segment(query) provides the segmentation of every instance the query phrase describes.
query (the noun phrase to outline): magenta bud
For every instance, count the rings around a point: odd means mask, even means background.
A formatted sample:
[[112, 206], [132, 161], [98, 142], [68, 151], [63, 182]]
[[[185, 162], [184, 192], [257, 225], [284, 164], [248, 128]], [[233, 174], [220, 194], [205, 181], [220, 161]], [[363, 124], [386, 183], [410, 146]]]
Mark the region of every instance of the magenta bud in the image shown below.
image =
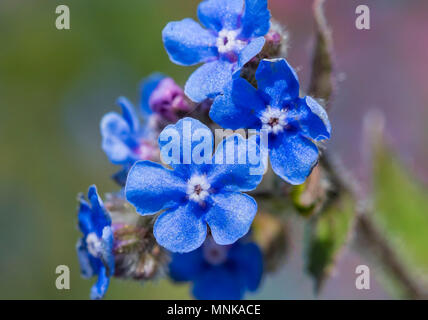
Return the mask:
[[178, 114], [188, 112], [191, 110], [190, 104], [185, 97], [184, 90], [176, 84], [172, 78], [166, 78], [161, 80], [156, 89], [152, 93], [149, 99], [149, 105], [153, 112], [159, 115], [165, 119], [171, 122], [175, 122], [179, 119]]
[[266, 41], [271, 43], [275, 45], [279, 45], [282, 39], [281, 34], [276, 31], [271, 30], [265, 37]]

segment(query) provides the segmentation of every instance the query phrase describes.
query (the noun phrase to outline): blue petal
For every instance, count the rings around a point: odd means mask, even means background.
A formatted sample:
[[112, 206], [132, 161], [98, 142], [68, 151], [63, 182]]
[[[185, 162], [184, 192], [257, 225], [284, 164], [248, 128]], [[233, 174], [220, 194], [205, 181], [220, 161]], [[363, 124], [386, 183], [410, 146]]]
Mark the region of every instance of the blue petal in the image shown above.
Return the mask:
[[247, 46], [243, 48], [241, 52], [239, 53], [238, 62], [238, 67], [241, 68], [248, 62], [258, 54], [261, 52], [265, 43], [265, 38], [263, 37], [258, 37], [250, 42]]
[[189, 281], [193, 279], [199, 275], [204, 269], [204, 264], [203, 251], [201, 247], [191, 252], [182, 254], [178, 253], [172, 254], [172, 260], [169, 266], [169, 270], [171, 278], [175, 281]]
[[123, 116], [123, 117], [128, 124], [129, 128], [131, 132], [138, 132], [139, 130], [139, 120], [137, 115], [132, 104], [128, 99], [124, 97], [120, 97], [119, 99], [118, 97], [117, 104], [122, 108]]
[[162, 33], [164, 45], [169, 56], [172, 62], [181, 65], [192, 65], [208, 61], [218, 56], [218, 53], [216, 45], [216, 38], [210, 31], [203, 28], [196, 22], [193, 20], [188, 18], [181, 21], [173, 22], [168, 23]]
[[297, 120], [299, 124], [305, 135], [316, 141], [330, 139], [331, 131], [331, 125], [326, 112], [320, 104], [315, 100], [308, 96], [299, 100], [299, 102]]
[[245, 194], [239, 193], [219, 193], [211, 196], [212, 206], [206, 214], [206, 221], [210, 227], [212, 235], [216, 243], [220, 245], [228, 245], [234, 243], [248, 232], [257, 211], [257, 204], [253, 198]]
[[127, 162], [130, 158], [132, 153], [128, 145], [124, 142], [131, 134], [131, 132], [128, 123], [117, 113], [112, 112], [107, 114], [102, 118], [100, 126], [102, 137], [102, 148], [108, 157], [110, 161], [114, 164], [123, 164]]
[[242, 278], [242, 282], [245, 287], [251, 291], [255, 291], [259, 287], [260, 283], [263, 273], [263, 258], [262, 253], [259, 247], [254, 243], [242, 243], [244, 244], [237, 243], [239, 244], [231, 247], [229, 254], [229, 259], [235, 262], [238, 270], [238, 275]]
[[260, 121], [257, 115], [260, 111], [264, 110], [266, 106], [254, 87], [247, 81], [241, 78], [234, 80], [232, 86], [228, 86], [223, 95], [217, 97], [214, 101], [209, 114], [212, 120], [224, 128], [233, 129], [248, 128], [257, 129], [261, 127]]
[[203, 273], [194, 281], [193, 294], [196, 299], [205, 300], [238, 300], [243, 298], [244, 293], [244, 289], [241, 285], [239, 277], [237, 274], [225, 266], [224, 265], [212, 267]]
[[268, 5], [267, 0], [245, 0], [245, 11], [242, 20], [242, 29], [241, 36], [245, 38], [257, 37], [266, 35], [270, 28], [270, 20], [271, 16], [268, 9]]
[[299, 134], [291, 134], [286, 132], [277, 138], [270, 146], [270, 159], [273, 171], [284, 180], [291, 184], [296, 185], [302, 184], [307, 178], [318, 161], [318, 149], [314, 143]]
[[82, 277], [87, 278], [88, 278], [92, 277], [95, 273], [95, 271], [91, 263], [91, 258], [82, 238], [77, 243], [76, 247], [80, 268]]
[[179, 206], [174, 209], [168, 210], [160, 215], [154, 225], [154, 235], [158, 243], [170, 251], [183, 253], [192, 251], [200, 247], [206, 238], [207, 231], [207, 227], [201, 216], [202, 213], [199, 210], [199, 204], [188, 202], [187, 204]]
[[92, 221], [94, 225], [96, 234], [100, 237], [102, 236], [102, 232], [105, 226], [111, 226], [111, 219], [105, 208], [103, 203], [97, 192], [96, 185], [89, 186], [88, 194], [88, 198], [91, 203], [92, 209]]
[[81, 195], [79, 201], [80, 202], [78, 216], [79, 229], [85, 236], [91, 232], [93, 232], [95, 227], [92, 221], [92, 213], [91, 209], [89, 205], [85, 200], [83, 195]]
[[239, 26], [238, 24], [244, 7], [243, 0], [205, 0], [199, 4], [198, 9], [198, 17], [201, 22], [206, 28], [211, 29], [218, 31], [221, 31], [222, 29], [233, 30], [237, 29]]
[[[219, 145], [213, 158], [213, 164], [210, 171], [207, 174], [208, 180], [211, 185], [218, 192], [219, 190], [232, 192], [237, 191], [250, 191], [255, 189], [261, 181], [263, 176], [264, 170], [263, 162], [260, 158], [260, 151], [255, 138], [245, 139], [240, 135], [236, 134], [225, 139]], [[255, 170], [260, 166], [260, 170]]]
[[141, 95], [141, 99], [140, 103], [142, 112], [144, 116], [149, 116], [152, 112], [152, 111], [149, 104], [149, 100], [152, 93], [157, 87], [159, 84], [166, 76], [160, 73], [154, 73], [145, 79], [144, 79], [140, 86]]
[[186, 183], [172, 171], [163, 167], [162, 165], [148, 161], [138, 161], [131, 169], [128, 175], [125, 191], [127, 200], [136, 207], [137, 212], [143, 215], [148, 215], [156, 213], [161, 210], [174, 206], [177, 202], [181, 202], [185, 198], [186, 192]]
[[93, 300], [98, 299], [102, 299], [104, 296], [108, 288], [110, 280], [105, 267], [102, 267], [99, 272], [97, 282], [95, 283], [91, 289], [90, 298]]
[[185, 93], [189, 98], [195, 102], [201, 102], [208, 98], [214, 98], [223, 92], [225, 86], [231, 82], [234, 65], [226, 61], [218, 60], [208, 63], [207, 63], [197, 69], [188, 79], [185, 86]]
[[114, 274], [115, 266], [115, 261], [114, 257], [113, 250], [114, 239], [113, 232], [110, 226], [107, 226], [103, 228], [101, 243], [102, 243], [101, 250], [101, 258], [107, 269], [107, 274], [111, 275], [110, 276]]
[[285, 59], [275, 59], [271, 60], [264, 59], [260, 63], [256, 73], [256, 78], [258, 85], [258, 89], [265, 93], [267, 95], [267, 99], [272, 107], [282, 108], [286, 102], [288, 102], [297, 98], [299, 94], [299, 84], [297, 75], [293, 69]]

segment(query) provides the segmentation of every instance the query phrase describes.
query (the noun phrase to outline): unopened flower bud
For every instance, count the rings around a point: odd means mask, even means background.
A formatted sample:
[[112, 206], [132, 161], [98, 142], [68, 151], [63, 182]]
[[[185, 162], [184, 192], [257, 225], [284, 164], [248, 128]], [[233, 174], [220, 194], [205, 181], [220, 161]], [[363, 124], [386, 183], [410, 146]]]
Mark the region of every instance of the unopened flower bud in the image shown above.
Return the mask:
[[245, 65], [241, 71], [241, 77], [249, 81], [252, 84], [256, 86], [255, 73], [261, 60], [265, 59], [269, 59], [283, 57], [287, 56], [288, 40], [288, 34], [285, 30], [283, 26], [279, 23], [275, 21], [271, 21], [271, 27], [269, 31], [265, 36], [265, 44], [263, 48], [259, 54], [252, 59]]
[[159, 115], [166, 120], [170, 122], [175, 122], [184, 114], [191, 110], [191, 106], [189, 102], [186, 98], [184, 92], [181, 87], [176, 84], [172, 78], [165, 78], [161, 80], [156, 88], [152, 93], [149, 99], [149, 103], [150, 107], [154, 113]]
[[169, 255], [157, 243], [153, 235], [153, 219], [150, 217], [142, 217], [136, 214], [135, 209], [119, 194], [107, 194], [105, 204], [109, 211], [112, 219], [112, 228], [114, 236], [114, 241], [113, 250], [115, 261], [115, 272], [114, 276], [122, 279], [143, 280], [152, 279], [163, 272], [164, 268], [168, 263]]

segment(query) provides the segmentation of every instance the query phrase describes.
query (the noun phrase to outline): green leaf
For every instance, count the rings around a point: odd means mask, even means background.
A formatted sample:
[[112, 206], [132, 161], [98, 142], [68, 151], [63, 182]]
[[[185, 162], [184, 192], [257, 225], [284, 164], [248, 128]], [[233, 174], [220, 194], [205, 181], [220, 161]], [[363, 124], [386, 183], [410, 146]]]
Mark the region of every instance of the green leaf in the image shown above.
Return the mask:
[[374, 217], [375, 221], [381, 226], [386, 236], [408, 267], [423, 274], [428, 271], [428, 253], [427, 249], [428, 239], [428, 190], [422, 187], [417, 181], [413, 175], [406, 170], [392, 152], [379, 145], [375, 153], [373, 177], [374, 181], [374, 205], [376, 213]]
[[333, 268], [337, 257], [347, 242], [354, 223], [355, 214], [354, 203], [351, 196], [347, 194], [342, 194], [335, 202], [331, 204], [322, 212], [314, 217], [307, 226], [305, 237], [305, 267], [310, 276], [314, 278], [316, 292], [319, 292], [325, 280]]

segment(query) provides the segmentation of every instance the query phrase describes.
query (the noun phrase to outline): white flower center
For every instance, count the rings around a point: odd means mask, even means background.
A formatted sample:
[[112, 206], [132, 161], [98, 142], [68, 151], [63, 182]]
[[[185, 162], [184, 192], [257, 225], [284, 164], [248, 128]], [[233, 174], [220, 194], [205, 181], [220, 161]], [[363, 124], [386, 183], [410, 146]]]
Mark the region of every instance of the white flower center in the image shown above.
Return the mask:
[[209, 184], [205, 175], [193, 175], [189, 180], [187, 184], [187, 194], [190, 200], [200, 203], [204, 201], [205, 199], [209, 194], [210, 184]]
[[277, 133], [282, 132], [287, 124], [286, 121], [286, 111], [283, 109], [281, 110], [277, 108], [273, 108], [269, 105], [266, 110], [264, 110], [260, 117], [260, 119], [262, 123], [262, 129], [264, 129], [268, 131], [268, 133], [279, 134]]
[[101, 247], [102, 245], [101, 241], [95, 233], [96, 232], [89, 233], [86, 239], [87, 248], [90, 254], [94, 257], [98, 257], [101, 251]]
[[238, 30], [228, 30], [224, 29], [219, 32], [217, 40], [216, 45], [218, 49], [219, 53], [226, 53], [232, 51], [241, 49], [245, 46], [246, 42], [241, 40], [236, 39], [238, 35]]

